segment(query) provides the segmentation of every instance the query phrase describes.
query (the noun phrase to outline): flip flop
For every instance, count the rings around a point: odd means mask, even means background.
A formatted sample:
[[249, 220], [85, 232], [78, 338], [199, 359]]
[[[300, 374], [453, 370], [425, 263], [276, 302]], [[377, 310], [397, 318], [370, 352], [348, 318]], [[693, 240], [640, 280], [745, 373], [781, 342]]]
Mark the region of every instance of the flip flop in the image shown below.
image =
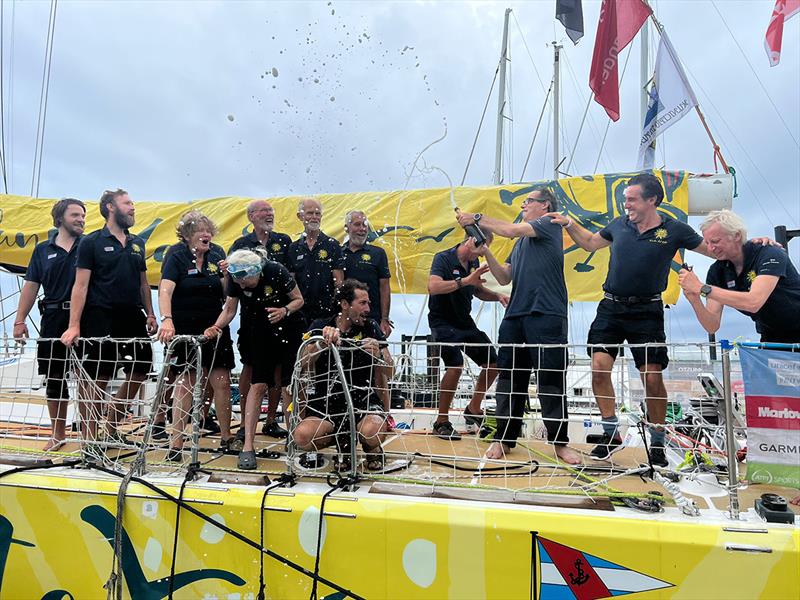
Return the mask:
[[67, 440], [66, 439], [60, 440], [56, 440], [51, 438], [43, 449], [46, 453], [47, 451], [53, 452], [57, 451], [65, 445]]

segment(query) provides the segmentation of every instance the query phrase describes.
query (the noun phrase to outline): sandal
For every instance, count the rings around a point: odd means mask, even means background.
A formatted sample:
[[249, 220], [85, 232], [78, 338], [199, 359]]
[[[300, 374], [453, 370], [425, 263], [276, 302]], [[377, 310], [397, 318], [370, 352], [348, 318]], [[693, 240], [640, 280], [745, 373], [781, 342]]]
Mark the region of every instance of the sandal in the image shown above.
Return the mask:
[[379, 452], [367, 453], [365, 457], [366, 461], [365, 465], [367, 470], [372, 471], [381, 471], [384, 469], [385, 461], [385, 454], [381, 448]]
[[249, 451], [241, 451], [238, 456], [238, 468], [244, 470], [255, 470], [257, 466], [256, 455], [254, 450]]
[[334, 462], [333, 469], [334, 471], [340, 473], [347, 473], [352, 470], [352, 466], [351, 459], [349, 455], [342, 455], [338, 454], [334, 455], [333, 464]]
[[54, 452], [60, 450], [66, 443], [66, 439], [59, 440], [53, 439], [55, 438], [50, 438], [50, 439], [45, 446], [43, 450], [46, 452]]
[[221, 439], [220, 441], [219, 450], [224, 454], [237, 454], [237, 452], [232, 448], [235, 438], [233, 437], [226, 439]]

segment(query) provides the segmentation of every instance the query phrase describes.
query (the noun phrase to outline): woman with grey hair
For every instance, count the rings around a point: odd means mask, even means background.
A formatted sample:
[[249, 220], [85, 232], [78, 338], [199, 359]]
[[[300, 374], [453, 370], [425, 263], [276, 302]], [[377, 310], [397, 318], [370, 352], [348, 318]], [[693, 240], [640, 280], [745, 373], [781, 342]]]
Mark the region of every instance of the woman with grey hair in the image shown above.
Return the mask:
[[227, 298], [223, 308], [213, 325], [206, 329], [205, 335], [212, 338], [221, 335], [236, 315], [240, 300], [242, 304], [240, 338], [241, 354], [251, 361], [251, 385], [246, 399], [242, 397], [244, 420], [244, 443], [238, 459], [239, 469], [256, 469], [254, 438], [260, 414], [262, 400], [269, 385], [286, 386], [290, 381], [297, 352], [302, 338], [304, 321], [298, 313], [304, 302], [295, 280], [284, 266], [267, 258], [265, 251], [241, 249], [234, 252], [228, 257], [228, 273]]
[[[218, 229], [209, 218], [193, 209], [182, 216], [177, 227], [179, 242], [168, 249], [162, 268], [162, 277], [159, 287], [159, 305], [161, 316], [161, 325], [158, 336], [163, 343], [169, 343], [175, 335], [201, 335], [216, 319], [224, 303], [224, 273], [219, 264], [225, 259], [225, 251], [211, 241]], [[204, 375], [213, 392], [216, 411], [220, 427], [221, 449], [226, 450], [231, 440], [230, 371], [235, 363], [230, 333], [226, 326], [221, 332], [217, 344], [207, 344], [200, 347], [201, 359]], [[194, 365], [197, 347], [187, 342], [177, 344], [173, 357], [179, 374], [173, 406], [173, 429], [168, 460], [180, 461], [195, 379]]]

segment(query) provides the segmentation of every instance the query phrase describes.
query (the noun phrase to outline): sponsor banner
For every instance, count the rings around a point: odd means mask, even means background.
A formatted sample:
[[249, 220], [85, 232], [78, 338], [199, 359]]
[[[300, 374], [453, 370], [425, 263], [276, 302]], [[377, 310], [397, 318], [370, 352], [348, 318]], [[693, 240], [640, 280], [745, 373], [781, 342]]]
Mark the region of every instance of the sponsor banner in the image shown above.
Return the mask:
[[747, 479], [752, 482], [771, 483], [788, 487], [800, 488], [800, 387], [800, 353], [795, 353], [755, 348], [739, 347], [744, 382], [747, 424]]
[[[592, 232], [597, 232], [614, 218], [624, 213], [624, 188], [635, 171], [493, 187], [459, 187], [452, 190], [446, 188], [402, 191], [315, 195], [324, 208], [322, 230], [343, 242], [345, 214], [356, 209], [366, 212], [370, 223], [370, 242], [387, 251], [392, 277], [392, 292], [425, 294], [433, 255], [462, 241], [464, 233], [455, 220], [454, 205], [466, 212], [481, 213], [509, 221], [519, 221], [522, 200], [537, 186], [549, 185], [565, 213]], [[211, 218], [220, 230], [214, 242], [227, 249], [235, 239], [252, 230], [246, 216], [246, 206], [253, 198], [229, 197], [193, 201], [189, 203], [142, 201], [130, 190], [136, 205], [136, 224], [131, 230], [145, 239], [149, 283], [155, 287], [159, 281], [161, 263], [167, 248], [176, 242], [175, 230], [182, 214], [191, 209], [199, 210]], [[26, 268], [35, 245], [44, 240], [53, 227], [48, 213], [55, 201], [0, 194], [0, 266], [21, 270]], [[570, 301], [599, 301], [602, 296], [602, 284], [606, 277], [609, 257], [607, 248], [591, 254], [579, 248], [564, 234], [564, 266]], [[688, 210], [688, 181], [686, 172], [654, 170], [666, 190], [660, 211], [686, 223]], [[268, 198], [275, 210], [275, 229], [296, 239], [303, 229], [296, 215], [299, 197]], [[673, 305], [679, 297], [677, 274], [683, 259], [676, 253], [664, 301]], [[104, 225], [96, 202], [87, 202], [86, 233], [100, 228]], [[492, 245], [493, 253], [502, 261], [510, 255], [514, 241], [498, 237]]]

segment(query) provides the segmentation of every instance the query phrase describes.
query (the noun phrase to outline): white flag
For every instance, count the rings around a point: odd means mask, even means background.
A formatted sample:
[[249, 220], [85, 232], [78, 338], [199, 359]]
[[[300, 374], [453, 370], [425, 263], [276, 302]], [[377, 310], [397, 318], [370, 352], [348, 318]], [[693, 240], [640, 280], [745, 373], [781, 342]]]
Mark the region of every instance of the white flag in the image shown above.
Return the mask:
[[638, 169], [653, 168], [655, 143], [656, 138], [695, 107], [698, 103], [675, 51], [667, 36], [666, 31], [662, 31], [656, 62], [653, 86], [649, 93], [650, 97], [642, 134], [637, 165]]

